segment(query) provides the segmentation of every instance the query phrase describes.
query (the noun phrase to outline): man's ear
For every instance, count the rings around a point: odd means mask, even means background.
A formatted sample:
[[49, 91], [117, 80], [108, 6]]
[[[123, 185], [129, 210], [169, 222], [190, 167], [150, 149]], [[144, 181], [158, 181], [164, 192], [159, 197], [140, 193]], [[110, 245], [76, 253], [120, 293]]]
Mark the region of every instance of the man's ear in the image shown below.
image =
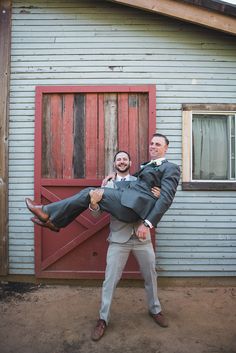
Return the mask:
[[130, 159], [130, 166], [132, 166], [132, 161]]

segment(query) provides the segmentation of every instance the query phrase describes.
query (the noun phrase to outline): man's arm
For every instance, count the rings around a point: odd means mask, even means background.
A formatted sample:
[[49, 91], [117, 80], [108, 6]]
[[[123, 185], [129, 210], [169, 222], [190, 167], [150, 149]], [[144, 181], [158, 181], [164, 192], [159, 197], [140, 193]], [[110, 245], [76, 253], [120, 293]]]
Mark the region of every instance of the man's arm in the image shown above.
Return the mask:
[[98, 202], [102, 199], [103, 191], [102, 189], [97, 189], [90, 191], [90, 201], [89, 208], [93, 216], [96, 217], [101, 216], [99, 215], [103, 212], [100, 209]]
[[176, 192], [180, 177], [180, 170], [178, 166], [172, 163], [170, 167], [169, 165], [164, 172], [161, 181], [161, 191], [159, 199], [156, 201], [155, 205], [149, 214], [147, 215], [146, 219], [155, 227], [160, 220], [164, 214], [168, 209], [172, 203]]

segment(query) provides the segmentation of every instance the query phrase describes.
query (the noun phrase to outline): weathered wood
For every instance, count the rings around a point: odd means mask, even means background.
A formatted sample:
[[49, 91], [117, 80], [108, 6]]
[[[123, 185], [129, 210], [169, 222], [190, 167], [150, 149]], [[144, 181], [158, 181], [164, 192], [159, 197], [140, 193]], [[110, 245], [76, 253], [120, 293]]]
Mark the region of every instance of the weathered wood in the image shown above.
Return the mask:
[[98, 141], [97, 136], [98, 122], [97, 105], [98, 107], [97, 101], [98, 95], [94, 93], [90, 94], [87, 94], [86, 97], [86, 136], [85, 140], [86, 156], [86, 178], [92, 178], [97, 179], [97, 173], [98, 151]]
[[148, 122], [147, 120], [149, 116], [149, 109], [148, 111], [149, 99], [148, 94], [144, 93], [146, 94], [140, 94], [139, 97], [139, 105], [138, 110], [139, 108], [138, 117], [138, 122], [139, 126], [138, 131], [139, 136], [138, 137], [138, 144], [139, 142], [138, 153], [139, 153], [138, 160], [139, 163], [142, 163], [147, 160], [149, 155], [148, 152], [148, 145], [149, 147], [148, 140], [149, 140], [148, 135]]
[[2, 0], [0, 3], [0, 78], [1, 76], [0, 85], [0, 161], [0, 275], [8, 275], [8, 205], [7, 207], [8, 199], [8, 174], [7, 170], [8, 160], [8, 106], [10, 70], [10, 54], [11, 32], [11, 0]]
[[98, 128], [97, 126], [98, 132], [98, 159], [97, 174], [98, 178], [104, 178], [105, 174], [105, 128], [104, 123], [105, 125], [104, 108], [104, 94], [100, 93], [102, 94], [98, 94]]
[[183, 111], [182, 130], [182, 153], [183, 159], [182, 178], [183, 182], [189, 182], [191, 179], [191, 149], [192, 151], [191, 144], [191, 113], [188, 111]]
[[67, 179], [68, 178], [72, 178], [73, 176], [73, 151], [74, 147], [73, 134], [73, 128], [74, 124], [73, 117], [73, 111], [74, 95], [72, 94], [67, 94], [63, 96], [63, 129], [62, 133], [63, 141], [62, 145], [63, 157], [63, 178]]
[[84, 178], [85, 174], [85, 147], [86, 149], [85, 142], [85, 94], [79, 93], [81, 94], [75, 94], [74, 99], [74, 115], [73, 113], [74, 121], [74, 147], [73, 162], [74, 174], [74, 178]]
[[104, 97], [105, 109], [104, 107], [105, 115], [105, 173], [106, 175], [110, 173], [113, 169], [112, 167], [113, 165], [113, 158], [115, 153], [116, 153], [118, 145], [117, 136], [117, 94], [113, 93], [109, 94], [105, 94]]
[[122, 93], [118, 94], [118, 142], [119, 150], [129, 151], [129, 121], [128, 100], [128, 93]]
[[42, 111], [43, 116], [42, 114], [43, 123], [42, 130], [43, 130], [42, 137], [42, 177], [47, 178], [51, 177], [50, 176], [50, 162], [51, 158], [50, 147], [50, 128], [49, 130], [50, 124], [50, 115], [51, 117], [50, 108], [51, 108], [50, 101], [50, 95], [46, 94], [44, 96], [43, 94]]
[[140, 146], [139, 147], [138, 134], [138, 106], [139, 102], [138, 98], [138, 94], [133, 94], [131, 93], [128, 100], [129, 104], [128, 106], [129, 108], [128, 112], [129, 116], [129, 128], [128, 132], [129, 146], [129, 151], [131, 156], [132, 162], [132, 171], [135, 171], [140, 168], [138, 168], [138, 159], [139, 153], [138, 153]]
[[62, 178], [63, 173], [62, 152], [62, 100], [62, 96], [57, 94], [52, 94], [51, 99], [51, 109], [50, 130], [51, 134], [50, 139], [50, 147], [52, 159], [51, 160], [52, 164], [51, 165], [51, 174], [50, 172], [51, 177]]
[[214, 190], [225, 191], [229, 190], [236, 191], [236, 183], [234, 182], [183, 182], [182, 185], [183, 190], [189, 191], [190, 190]]
[[210, 112], [216, 111], [227, 112], [234, 111], [235, 113], [236, 109], [236, 104], [183, 104], [182, 108], [184, 112], [185, 111], [212, 111]]
[[130, 6], [160, 14], [172, 17], [185, 21], [208, 27], [217, 30], [222, 31], [236, 35], [236, 21], [235, 17], [230, 16], [226, 14], [221, 13], [202, 7], [182, 1], [170, 0], [109, 0], [113, 2]]

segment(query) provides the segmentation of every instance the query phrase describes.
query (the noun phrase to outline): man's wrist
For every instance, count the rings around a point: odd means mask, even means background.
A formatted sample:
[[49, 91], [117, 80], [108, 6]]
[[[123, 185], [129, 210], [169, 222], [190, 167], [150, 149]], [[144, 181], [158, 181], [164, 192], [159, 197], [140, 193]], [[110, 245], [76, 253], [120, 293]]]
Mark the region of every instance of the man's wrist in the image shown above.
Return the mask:
[[153, 229], [153, 227], [152, 223], [148, 220], [146, 218], [143, 222], [144, 226], [145, 226], [151, 229], [152, 227]]
[[100, 206], [98, 204], [94, 204], [90, 203], [89, 206], [89, 210], [92, 211], [99, 211], [100, 210]]

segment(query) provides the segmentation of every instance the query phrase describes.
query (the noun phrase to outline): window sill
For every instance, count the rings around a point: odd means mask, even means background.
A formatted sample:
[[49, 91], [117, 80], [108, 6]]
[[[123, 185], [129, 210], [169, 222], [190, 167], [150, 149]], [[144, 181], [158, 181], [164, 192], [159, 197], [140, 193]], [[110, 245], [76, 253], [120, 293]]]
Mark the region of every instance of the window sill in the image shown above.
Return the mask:
[[205, 181], [207, 182], [183, 182], [182, 185], [182, 190], [187, 191], [193, 191], [197, 190], [202, 191], [206, 190], [211, 191], [226, 191], [230, 190], [232, 191], [236, 191], [236, 181], [234, 182], [209, 182]]

